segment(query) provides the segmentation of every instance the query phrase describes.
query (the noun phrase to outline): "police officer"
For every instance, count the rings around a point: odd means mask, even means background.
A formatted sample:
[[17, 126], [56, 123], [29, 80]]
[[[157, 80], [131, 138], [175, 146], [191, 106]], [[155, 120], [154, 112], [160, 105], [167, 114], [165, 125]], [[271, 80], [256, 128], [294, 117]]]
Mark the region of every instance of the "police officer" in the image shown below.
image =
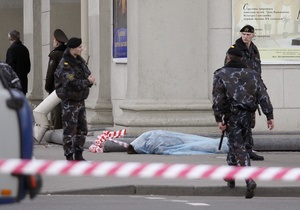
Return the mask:
[[242, 56], [242, 61], [250, 68], [256, 71], [261, 75], [261, 64], [260, 55], [259, 51], [257, 47], [253, 42], [252, 40], [255, 36], [254, 28], [250, 25], [246, 25], [240, 30], [241, 34], [241, 37], [235, 41], [235, 42], [234, 46], [241, 50], [243, 57]]
[[0, 61], [0, 71], [1, 77], [2, 75], [5, 80], [5, 81], [9, 88], [13, 88], [23, 92], [22, 89], [21, 83], [17, 75], [9, 65]]
[[[227, 64], [223, 67], [215, 71], [213, 82], [213, 90], [212, 94], [213, 98], [213, 109], [215, 118], [219, 128], [221, 131], [225, 131], [228, 138], [228, 143], [229, 151], [227, 155], [227, 161], [228, 165], [239, 166], [250, 166], [250, 157], [245, 144], [252, 138], [251, 117], [252, 113], [256, 111], [258, 103], [261, 105], [262, 111], [267, 117], [267, 125], [270, 130], [274, 128], [273, 109], [268, 93], [259, 73], [247, 67], [247, 66], [242, 60], [243, 55], [241, 51], [234, 46], [232, 46], [227, 52]], [[246, 191], [245, 198], [251, 198], [254, 196], [254, 189], [256, 188], [256, 184], [254, 180], [250, 179], [246, 181]], [[229, 188], [235, 188], [235, 180], [226, 180]]]
[[94, 84], [95, 80], [87, 66], [85, 61], [81, 56], [82, 50], [82, 42], [81, 38], [71, 37], [67, 43], [67, 48], [55, 72], [55, 87], [57, 95], [62, 101], [62, 112], [63, 134], [63, 144], [64, 154], [67, 160], [84, 160], [82, 154], [84, 149], [83, 148], [87, 132], [87, 124], [86, 117], [85, 100], [88, 96], [90, 87]]
[[[68, 39], [65, 33], [60, 29], [56, 29], [53, 34], [54, 35], [53, 44], [54, 49], [50, 52], [49, 57], [49, 59], [47, 71], [45, 85], [45, 90], [50, 94], [55, 90], [54, 83], [54, 73], [62, 57], [63, 53], [67, 47], [65, 43], [69, 40]], [[51, 118], [50, 122], [53, 129], [60, 129], [62, 128], [61, 115], [61, 104], [58, 104], [51, 112]]]
[[[235, 42], [234, 46], [239, 49], [242, 53], [242, 60], [247, 66], [247, 67], [252, 69], [258, 72], [259, 75], [261, 75], [261, 63], [259, 50], [252, 40], [255, 36], [254, 29], [251, 25], [246, 25], [240, 30], [241, 34], [241, 37], [235, 41]], [[253, 152], [252, 148], [253, 148], [254, 143], [253, 138], [247, 142], [247, 149], [252, 160], [264, 160], [264, 157]], [[251, 127], [254, 128], [255, 126], [255, 113], [253, 113], [252, 118]]]

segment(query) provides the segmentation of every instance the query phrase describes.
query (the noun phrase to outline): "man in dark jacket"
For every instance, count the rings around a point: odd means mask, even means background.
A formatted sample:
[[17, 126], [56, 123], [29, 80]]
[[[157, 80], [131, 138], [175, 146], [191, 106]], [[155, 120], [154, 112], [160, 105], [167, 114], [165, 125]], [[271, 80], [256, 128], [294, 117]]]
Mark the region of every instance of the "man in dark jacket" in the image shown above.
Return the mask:
[[83, 148], [88, 130], [87, 129], [86, 113], [85, 104], [85, 100], [88, 96], [90, 87], [94, 84], [95, 80], [81, 55], [82, 51], [81, 39], [73, 37], [68, 40], [66, 49], [55, 73], [55, 87], [57, 95], [62, 101], [62, 112], [63, 134], [63, 144], [64, 154], [67, 160], [85, 160], [82, 156]]
[[[241, 34], [241, 37], [234, 42], [236, 43], [232, 46], [234, 46], [240, 50], [242, 54], [242, 60], [247, 67], [254, 70], [255, 71], [261, 76], [261, 63], [259, 50], [252, 40], [255, 36], [254, 29], [251, 25], [246, 25], [240, 30]], [[255, 153], [252, 148], [253, 148], [254, 143], [252, 138], [247, 144], [247, 149], [249, 153], [252, 160], [264, 160], [264, 157]], [[252, 120], [251, 127], [254, 128], [255, 126], [255, 113], [253, 113], [252, 116]]]
[[30, 57], [28, 49], [24, 46], [20, 40], [20, 34], [18, 31], [14, 30], [8, 33], [8, 39], [11, 45], [8, 49], [6, 55], [6, 63], [9, 64], [16, 73], [19, 78], [21, 82], [22, 90], [25, 95], [28, 91], [28, 80], [27, 76], [30, 71], [31, 66]]
[[234, 46], [238, 48], [242, 53], [243, 57], [242, 56], [242, 61], [250, 68], [258, 72], [259, 75], [261, 75], [261, 64], [260, 55], [259, 51], [257, 47], [253, 42], [252, 40], [255, 36], [254, 29], [251, 25], [246, 25], [240, 30], [241, 34], [241, 37], [235, 41], [235, 42]]
[[[213, 90], [212, 94], [213, 98], [213, 109], [215, 118], [219, 128], [222, 132], [225, 131], [228, 138], [228, 143], [229, 151], [227, 155], [227, 161], [228, 165], [239, 166], [250, 166], [250, 156], [247, 150], [246, 145], [252, 137], [251, 119], [252, 113], [256, 111], [258, 103], [261, 105], [262, 111], [267, 117], [267, 125], [270, 130], [274, 128], [273, 109], [265, 84], [263, 82], [259, 73], [247, 67], [244, 62], [241, 61], [242, 57], [242, 52], [233, 45], [227, 52], [227, 64], [223, 67], [215, 71], [213, 82]], [[256, 184], [254, 180], [250, 179], [246, 181], [246, 191], [245, 198], [251, 198], [254, 196], [254, 189], [256, 188]], [[235, 180], [226, 180], [229, 188], [235, 188]]]
[[[54, 49], [50, 52], [49, 57], [48, 67], [46, 77], [45, 86], [45, 90], [50, 94], [55, 90], [54, 83], [54, 74], [57, 67], [61, 59], [64, 52], [67, 47], [65, 43], [69, 40], [68, 39], [64, 32], [60, 29], [56, 29], [53, 34], [54, 36], [53, 45]], [[54, 129], [60, 129], [62, 128], [61, 115], [61, 104], [58, 104], [51, 112], [51, 117], [50, 124], [53, 128]]]

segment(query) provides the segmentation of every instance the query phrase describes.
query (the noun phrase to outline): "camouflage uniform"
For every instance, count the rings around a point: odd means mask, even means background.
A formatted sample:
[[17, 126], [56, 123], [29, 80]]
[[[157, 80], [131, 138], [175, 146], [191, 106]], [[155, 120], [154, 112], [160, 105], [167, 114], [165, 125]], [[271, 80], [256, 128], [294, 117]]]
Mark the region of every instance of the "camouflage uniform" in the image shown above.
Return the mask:
[[[259, 51], [255, 44], [252, 41], [250, 44], [249, 49], [243, 41], [242, 38], [239, 38], [239, 40], [238, 38], [233, 46], [237, 47], [240, 51], [241, 49], [242, 55], [243, 55], [242, 60], [247, 66], [249, 68], [255, 70], [261, 77], [261, 63]], [[251, 139], [249, 139], [246, 145], [247, 149], [249, 152], [250, 153], [252, 152], [252, 148], [254, 144], [253, 139], [252, 137]], [[256, 119], [255, 112], [253, 112], [251, 116], [251, 127], [254, 128]]]
[[64, 154], [67, 158], [71, 156], [75, 153], [75, 160], [76, 158], [76, 154], [82, 154], [83, 148], [85, 141], [85, 137], [87, 133], [86, 113], [84, 100], [88, 97], [89, 93], [89, 88], [92, 86], [87, 78], [91, 74], [83, 58], [79, 56], [75, 57], [71, 55], [69, 49], [67, 49], [64, 54], [55, 72], [55, 86], [56, 92], [59, 98], [62, 99], [62, 112], [63, 134], [63, 142]]
[[252, 139], [251, 118], [252, 113], [256, 111], [258, 105], [256, 104], [260, 103], [263, 112], [266, 116], [268, 120], [273, 118], [273, 108], [271, 103], [265, 86], [259, 74], [246, 66], [242, 61], [230, 61], [222, 68], [215, 71], [213, 83], [213, 109], [216, 121], [221, 123], [224, 116], [227, 123], [227, 128], [226, 132], [228, 139], [229, 152], [227, 158], [228, 165], [246, 166], [250, 166], [250, 158], [245, 146], [247, 142]]
[[8, 87], [17, 89], [23, 92], [22, 89], [21, 83], [17, 75], [9, 65], [0, 61], [0, 71], [1, 75], [3, 75], [8, 86]]

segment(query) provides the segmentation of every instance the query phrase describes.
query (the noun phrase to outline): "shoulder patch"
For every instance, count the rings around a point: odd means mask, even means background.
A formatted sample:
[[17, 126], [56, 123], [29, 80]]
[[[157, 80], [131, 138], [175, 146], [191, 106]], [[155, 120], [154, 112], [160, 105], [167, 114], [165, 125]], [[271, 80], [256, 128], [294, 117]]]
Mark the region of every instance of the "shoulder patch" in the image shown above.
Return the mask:
[[72, 69], [71, 68], [68, 62], [65, 61], [63, 64], [63, 69], [68, 71], [68, 70]]
[[68, 76], [67, 76], [69, 80], [74, 80], [74, 74], [68, 74]]

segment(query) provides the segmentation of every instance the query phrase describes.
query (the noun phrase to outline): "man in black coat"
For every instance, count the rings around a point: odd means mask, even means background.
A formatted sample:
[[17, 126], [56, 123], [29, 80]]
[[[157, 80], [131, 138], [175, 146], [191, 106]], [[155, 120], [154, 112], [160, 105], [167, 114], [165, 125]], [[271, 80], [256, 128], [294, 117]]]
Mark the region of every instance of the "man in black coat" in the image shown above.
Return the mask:
[[13, 30], [8, 33], [8, 39], [11, 45], [8, 49], [6, 55], [6, 63], [10, 65], [14, 71], [15, 71], [21, 82], [22, 90], [25, 95], [28, 91], [28, 80], [27, 76], [30, 71], [31, 65], [29, 52], [26, 46], [24, 46], [20, 40], [20, 34], [17, 30]]

